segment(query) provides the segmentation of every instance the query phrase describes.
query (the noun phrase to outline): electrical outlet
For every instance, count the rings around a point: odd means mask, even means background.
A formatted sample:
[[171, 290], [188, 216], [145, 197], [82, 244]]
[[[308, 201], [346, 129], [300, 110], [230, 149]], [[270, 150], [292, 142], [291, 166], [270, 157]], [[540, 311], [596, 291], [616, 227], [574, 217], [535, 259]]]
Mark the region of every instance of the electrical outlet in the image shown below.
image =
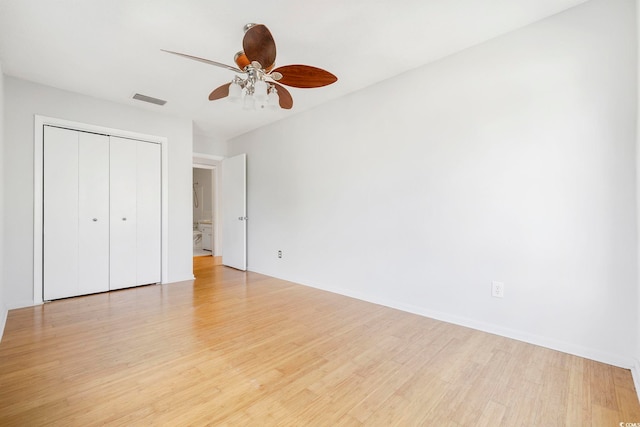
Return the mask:
[[504, 296], [504, 283], [495, 281], [493, 281], [492, 284], [492, 296], [498, 298], [503, 298]]
[[282, 258], [282, 251], [280, 250], [278, 250], [277, 254], [278, 258]]

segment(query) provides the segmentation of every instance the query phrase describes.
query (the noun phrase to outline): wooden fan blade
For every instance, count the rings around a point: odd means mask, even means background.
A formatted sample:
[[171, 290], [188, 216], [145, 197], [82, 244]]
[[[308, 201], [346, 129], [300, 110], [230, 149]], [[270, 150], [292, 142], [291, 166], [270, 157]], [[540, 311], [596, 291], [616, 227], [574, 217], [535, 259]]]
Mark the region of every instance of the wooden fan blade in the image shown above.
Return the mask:
[[236, 72], [243, 73], [243, 71], [235, 67], [214, 61], [198, 57], [177, 52], [161, 49], [161, 51], [194, 60], [219, 67], [231, 70]]
[[267, 27], [261, 24], [250, 27], [246, 32], [243, 39], [243, 49], [249, 61], [256, 61], [260, 63], [263, 69], [269, 69], [275, 63], [276, 55], [276, 46], [273, 37]]
[[286, 65], [288, 66], [277, 67], [272, 73], [279, 72], [283, 77], [277, 81], [280, 83], [289, 86], [300, 88], [314, 88], [321, 87], [332, 84], [338, 80], [336, 76], [329, 72], [316, 67], [305, 65]]
[[283, 86], [279, 84], [274, 82], [270, 82], [270, 84], [273, 84], [276, 88], [278, 92], [279, 100], [279, 104], [282, 109], [291, 109], [293, 105], [293, 100], [291, 95], [288, 90], [283, 87]]
[[228, 96], [229, 94], [229, 88], [231, 84], [231, 82], [223, 85], [217, 88], [211, 92], [208, 99], [211, 101], [223, 98]]

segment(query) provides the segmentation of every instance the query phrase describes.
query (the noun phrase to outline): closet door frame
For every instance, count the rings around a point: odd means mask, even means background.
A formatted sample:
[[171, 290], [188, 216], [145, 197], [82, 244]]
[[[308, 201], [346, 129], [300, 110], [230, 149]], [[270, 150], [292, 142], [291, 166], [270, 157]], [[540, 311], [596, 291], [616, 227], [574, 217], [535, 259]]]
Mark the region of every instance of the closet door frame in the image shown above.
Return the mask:
[[166, 137], [144, 134], [106, 127], [87, 124], [61, 119], [39, 115], [34, 115], [34, 242], [33, 285], [34, 304], [43, 304], [43, 205], [44, 129], [46, 125], [74, 130], [132, 139], [152, 143], [160, 144], [161, 148], [161, 278], [161, 283], [167, 283], [168, 273], [168, 248], [166, 244], [168, 235], [168, 150]]

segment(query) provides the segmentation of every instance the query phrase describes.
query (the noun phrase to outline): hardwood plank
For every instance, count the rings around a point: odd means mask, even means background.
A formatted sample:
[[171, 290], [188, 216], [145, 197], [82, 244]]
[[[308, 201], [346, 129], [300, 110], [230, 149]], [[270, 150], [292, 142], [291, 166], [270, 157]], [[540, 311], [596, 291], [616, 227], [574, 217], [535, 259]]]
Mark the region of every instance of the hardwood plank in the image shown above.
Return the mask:
[[291, 425], [608, 425], [640, 421], [640, 406], [629, 371], [539, 347], [253, 273], [225, 268], [213, 257], [194, 258], [195, 281], [142, 287], [57, 301], [40, 306], [10, 311], [0, 349], [0, 425]]
[[485, 406], [482, 411], [480, 419], [478, 421], [477, 426], [490, 427], [494, 426], [501, 425], [506, 411], [506, 408], [502, 405], [492, 401], [489, 401]]

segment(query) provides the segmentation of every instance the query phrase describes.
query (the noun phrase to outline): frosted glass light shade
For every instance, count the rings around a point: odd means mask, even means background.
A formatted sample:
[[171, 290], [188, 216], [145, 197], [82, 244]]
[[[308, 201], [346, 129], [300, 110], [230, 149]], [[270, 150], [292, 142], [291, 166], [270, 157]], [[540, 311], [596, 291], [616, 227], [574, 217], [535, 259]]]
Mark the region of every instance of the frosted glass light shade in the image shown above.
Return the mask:
[[256, 100], [260, 102], [268, 100], [267, 99], [267, 86], [266, 82], [261, 80], [257, 80], [254, 85], [254, 96]]
[[237, 102], [241, 100], [242, 94], [242, 89], [240, 85], [234, 82], [232, 82], [229, 87], [229, 93], [228, 97], [229, 101], [233, 102]]
[[255, 108], [255, 100], [253, 96], [248, 94], [246, 94], [244, 98], [243, 107], [243, 109], [248, 110], [254, 110]]
[[276, 90], [274, 89], [273, 89], [269, 92], [268, 97], [268, 104], [269, 108], [274, 109], [278, 109], [280, 108], [279, 103], [279, 96]]

